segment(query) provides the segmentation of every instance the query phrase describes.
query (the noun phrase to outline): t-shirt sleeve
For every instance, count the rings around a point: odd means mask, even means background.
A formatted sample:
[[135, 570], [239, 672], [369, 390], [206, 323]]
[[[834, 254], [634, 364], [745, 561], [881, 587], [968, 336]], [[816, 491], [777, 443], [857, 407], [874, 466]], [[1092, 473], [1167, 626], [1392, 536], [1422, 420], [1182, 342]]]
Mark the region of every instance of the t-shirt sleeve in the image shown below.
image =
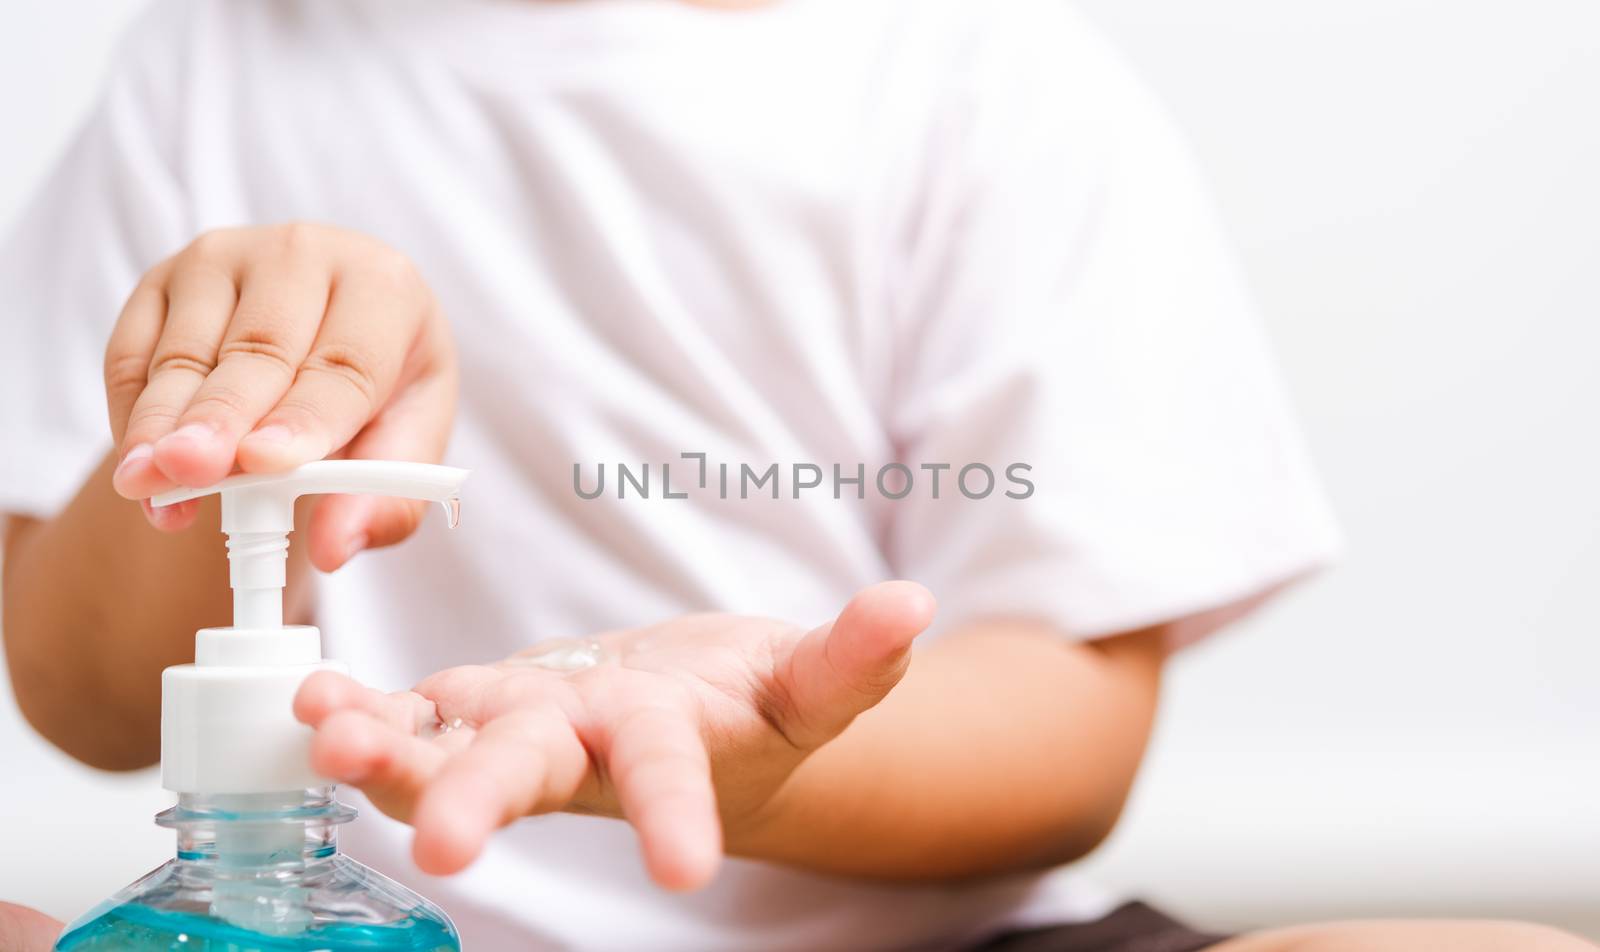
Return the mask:
[[[930, 586], [941, 602], [940, 628], [990, 616], [1043, 620], [1076, 637], [1091, 637], [1170, 623], [1174, 642], [1189, 642], [1279, 587], [1327, 562], [1337, 548], [1337, 532], [1296, 430], [1245, 287], [1188, 151], [1166, 114], [1096, 35], [1058, 4], [1037, 4], [1040, 14], [976, 45], [931, 136], [933, 161], [907, 225], [896, 333], [899, 345], [890, 434], [920, 485], [892, 510], [887, 553], [896, 572]], [[995, 485], [983, 498], [968, 498], [958, 477], [972, 463], [988, 467]], [[976, 496], [988, 485], [983, 469], [971, 469], [964, 486]], [[938, 499], [927, 483], [939, 475]]]
[[175, 64], [161, 50], [164, 10], [157, 10], [138, 21], [121, 43], [101, 99], [0, 244], [0, 452], [0, 514], [50, 515], [66, 503], [110, 446], [102, 377], [103, 349], [122, 305], [142, 273], [185, 241], [186, 207], [175, 171], [173, 118], [163, 104], [173, 101]]

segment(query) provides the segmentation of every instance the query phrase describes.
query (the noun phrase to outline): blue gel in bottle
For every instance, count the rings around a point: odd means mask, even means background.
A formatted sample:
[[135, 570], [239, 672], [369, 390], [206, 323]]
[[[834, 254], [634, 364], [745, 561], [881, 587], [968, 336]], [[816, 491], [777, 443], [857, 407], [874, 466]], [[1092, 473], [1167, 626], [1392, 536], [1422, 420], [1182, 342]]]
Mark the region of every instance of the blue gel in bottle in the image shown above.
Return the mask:
[[70, 925], [54, 947], [60, 952], [340, 952], [351, 949], [391, 952], [460, 952], [456, 929], [442, 910], [403, 886], [337, 852], [336, 826], [353, 818], [356, 811], [333, 800], [331, 787], [280, 794], [180, 796], [178, 805], [158, 815], [157, 823], [177, 830], [178, 855]]

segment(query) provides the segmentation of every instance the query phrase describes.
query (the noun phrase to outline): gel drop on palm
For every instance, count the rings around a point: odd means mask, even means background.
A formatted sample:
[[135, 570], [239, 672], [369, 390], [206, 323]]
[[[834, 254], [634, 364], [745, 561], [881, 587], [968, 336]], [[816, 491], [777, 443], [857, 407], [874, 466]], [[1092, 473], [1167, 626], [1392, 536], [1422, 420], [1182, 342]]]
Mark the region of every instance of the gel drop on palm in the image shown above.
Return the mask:
[[292, 716], [292, 700], [302, 680], [318, 670], [345, 670], [341, 663], [323, 660], [316, 627], [283, 625], [282, 600], [295, 498], [316, 493], [379, 494], [444, 503], [453, 526], [466, 470], [423, 464], [377, 461], [319, 461], [282, 474], [233, 476], [209, 488], [175, 491], [152, 499], [154, 505], [168, 505], [214, 493], [220, 494], [233, 593], [234, 626], [198, 631], [194, 664], [167, 668], [162, 679], [162, 785], [178, 795], [178, 803], [156, 819], [177, 832], [177, 855], [70, 925], [55, 946], [61, 952], [260, 952], [371, 950], [375, 952], [460, 952], [456, 931], [444, 912], [415, 893], [337, 852], [336, 829], [356, 813], [333, 799], [333, 787], [308, 766], [312, 732]]

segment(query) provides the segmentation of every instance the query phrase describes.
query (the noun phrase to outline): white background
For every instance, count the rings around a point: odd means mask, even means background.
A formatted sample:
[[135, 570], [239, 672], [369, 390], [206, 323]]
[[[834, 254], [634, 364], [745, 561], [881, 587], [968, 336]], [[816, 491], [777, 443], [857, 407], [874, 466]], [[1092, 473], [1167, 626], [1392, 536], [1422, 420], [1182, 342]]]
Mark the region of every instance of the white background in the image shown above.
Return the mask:
[[[1214, 923], [1276, 922], [1305, 917], [1403, 912], [1534, 916], [1600, 935], [1600, 769], [1593, 754], [1600, 731], [1600, 610], [1600, 52], [1600, 5], [1590, 0], [1208, 0], [1084, 0], [1079, 4], [1114, 37], [1170, 104], [1196, 145], [1243, 255], [1315, 453], [1351, 540], [1346, 562], [1250, 622], [1177, 661], [1149, 766], [1122, 828], [1091, 864], [1105, 877]], [[169, 802], [152, 773], [109, 778], [70, 764], [32, 737], [7, 704], [0, 711], [0, 896], [71, 917], [171, 853], [171, 838], [148, 820]], [[11, 218], [92, 99], [107, 50], [133, 3], [79, 0], [70, 4], [13, 4], [0, 37], [0, 219]]]

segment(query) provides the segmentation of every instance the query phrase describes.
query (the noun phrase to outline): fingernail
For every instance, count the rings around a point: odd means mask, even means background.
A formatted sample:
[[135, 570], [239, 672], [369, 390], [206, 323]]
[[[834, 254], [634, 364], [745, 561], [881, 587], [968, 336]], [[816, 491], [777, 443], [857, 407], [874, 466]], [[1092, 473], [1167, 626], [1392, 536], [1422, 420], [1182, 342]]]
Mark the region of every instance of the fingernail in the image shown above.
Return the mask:
[[255, 430], [247, 435], [246, 439], [253, 441], [281, 445], [291, 444], [295, 437], [294, 432], [284, 425], [274, 424]]
[[149, 460], [153, 455], [153, 448], [151, 444], [141, 442], [130, 449], [116, 467], [113, 476], [114, 480], [124, 475], [136, 463]]
[[158, 527], [168, 521], [176, 507], [172, 506], [154, 506], [148, 498], [141, 501], [141, 506], [148, 520]]
[[179, 428], [158, 441], [157, 446], [179, 442], [186, 442], [204, 444], [212, 442], [216, 434], [214, 429], [206, 424], [198, 423], [191, 423]]
[[369, 536], [363, 533], [352, 538], [347, 544], [344, 559], [346, 563], [357, 554], [362, 551], [368, 546]]

